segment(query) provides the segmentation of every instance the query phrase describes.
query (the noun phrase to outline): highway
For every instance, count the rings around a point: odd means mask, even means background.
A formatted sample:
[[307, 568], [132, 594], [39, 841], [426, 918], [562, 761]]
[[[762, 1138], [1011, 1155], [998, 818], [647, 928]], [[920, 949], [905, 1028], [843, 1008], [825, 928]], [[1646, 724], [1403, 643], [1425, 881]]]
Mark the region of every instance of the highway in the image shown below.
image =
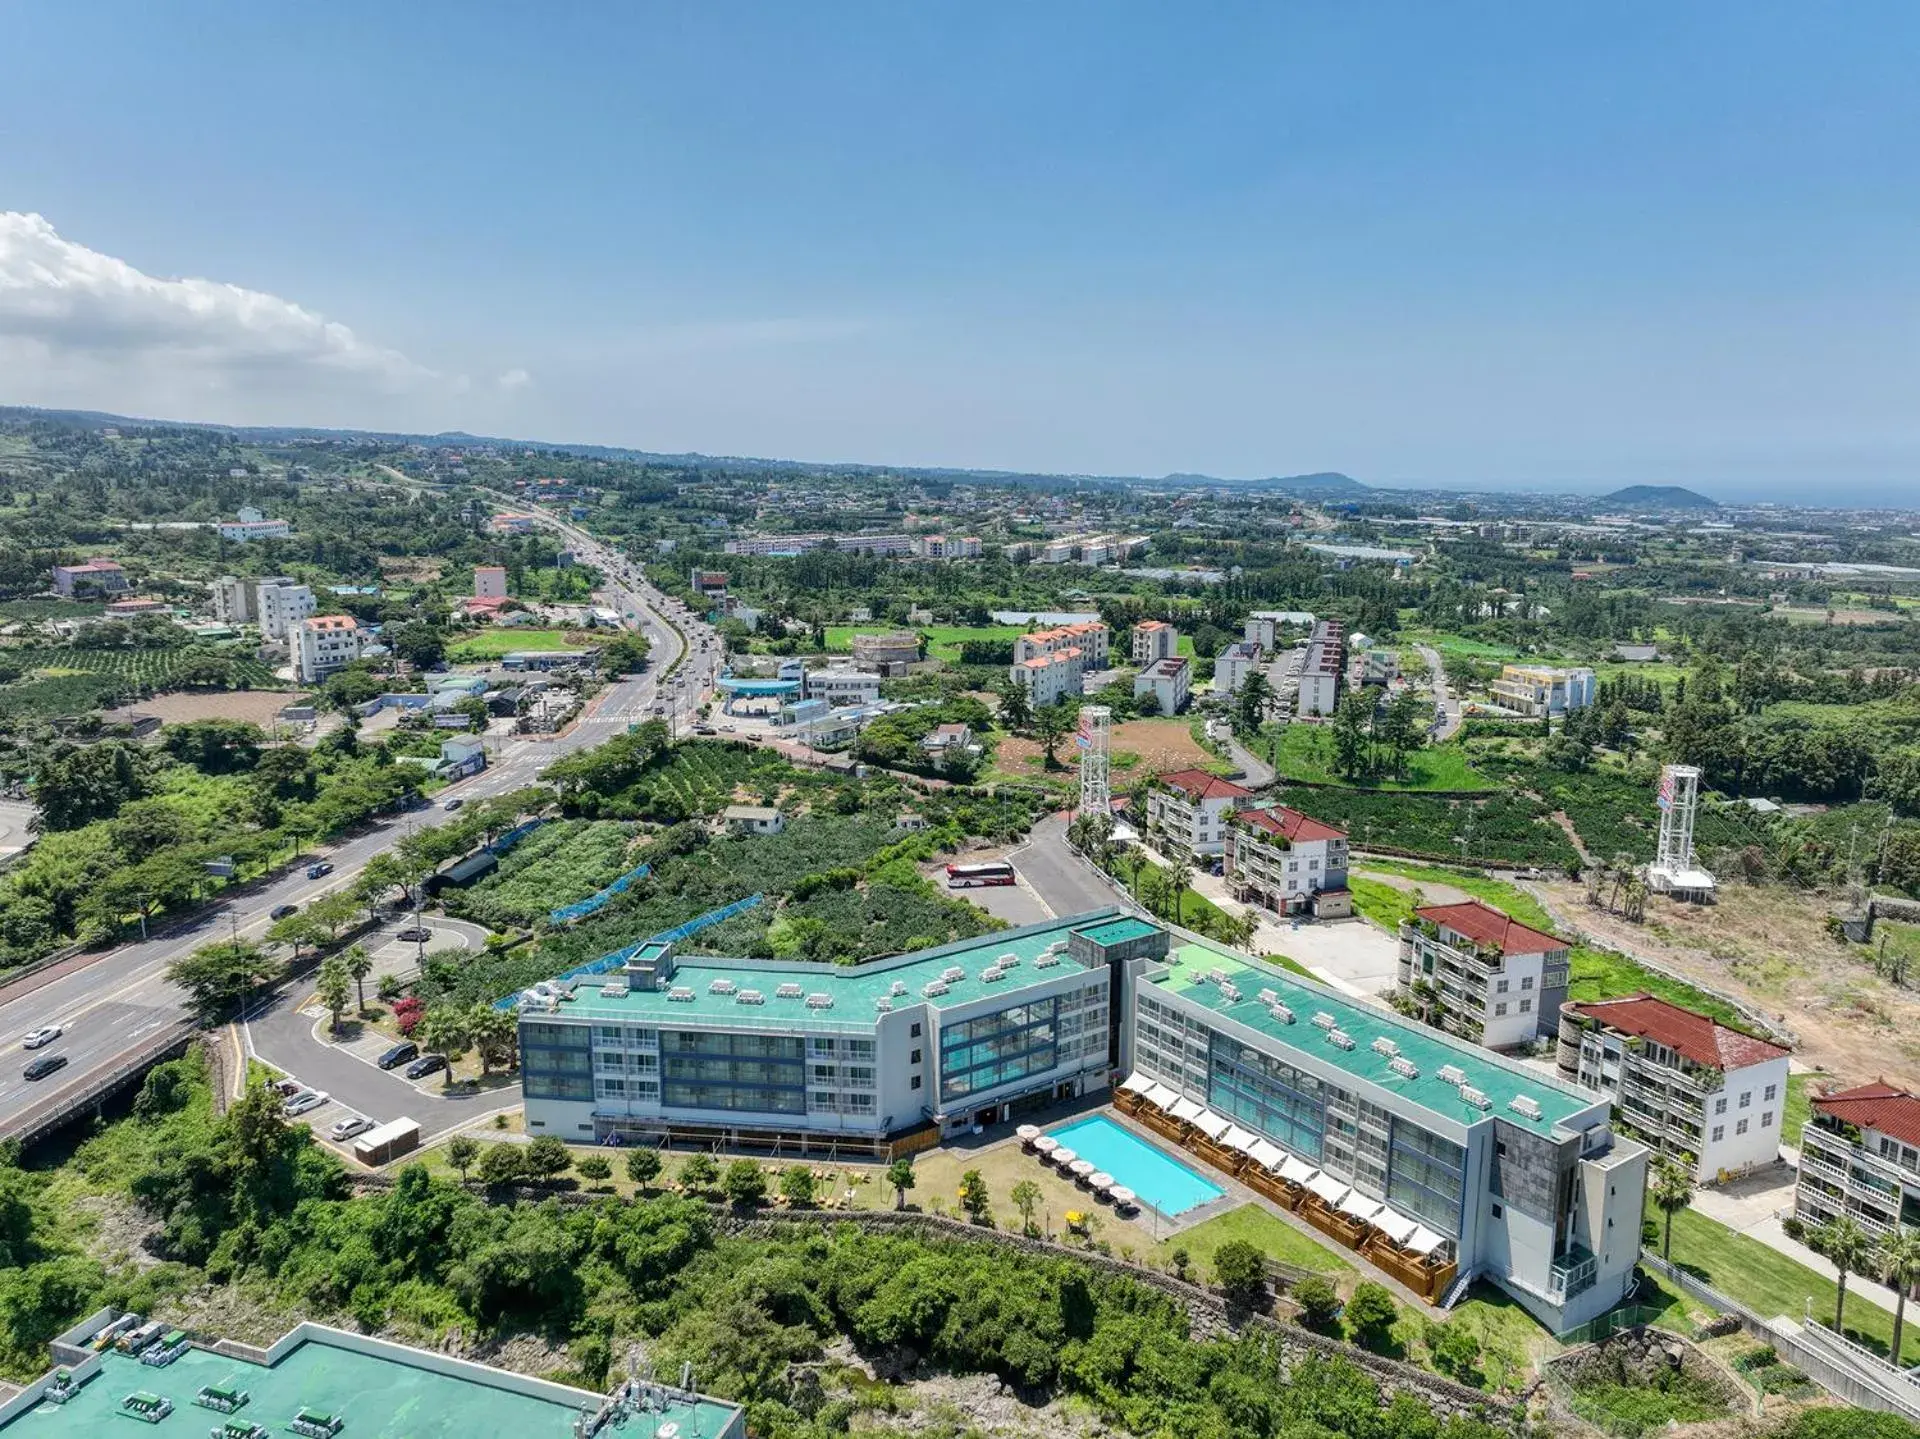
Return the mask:
[[[269, 912], [281, 903], [304, 905], [320, 895], [349, 885], [372, 856], [389, 848], [411, 828], [448, 822], [445, 799], [490, 797], [532, 784], [555, 757], [599, 744], [665, 704], [676, 733], [691, 723], [710, 690], [720, 644], [703, 623], [675, 618], [692, 642], [692, 651], [664, 616], [671, 607], [626, 560], [578, 528], [542, 513], [540, 519], [567, 537], [581, 561], [597, 568], [608, 578], [599, 598], [645, 633], [653, 648], [646, 672], [607, 686], [569, 730], [560, 736], [515, 737], [490, 747], [489, 768], [448, 788], [433, 807], [383, 820], [329, 847], [315, 848], [284, 874], [203, 908], [188, 920], [160, 928], [147, 940], [73, 958], [0, 989], [0, 1140], [24, 1130], [37, 1113], [94, 1088], [142, 1047], [186, 1017], [182, 994], [163, 978], [168, 964], [204, 944], [229, 937], [258, 940], [269, 926]], [[62, 1026], [64, 1036], [39, 1053], [66, 1055], [69, 1066], [37, 1082], [23, 1078], [23, 1035], [49, 1023]], [[306, 864], [319, 857], [332, 861], [334, 871], [318, 881], [306, 879]], [[373, 1072], [396, 1086], [394, 1115], [414, 1098], [403, 1080]]]

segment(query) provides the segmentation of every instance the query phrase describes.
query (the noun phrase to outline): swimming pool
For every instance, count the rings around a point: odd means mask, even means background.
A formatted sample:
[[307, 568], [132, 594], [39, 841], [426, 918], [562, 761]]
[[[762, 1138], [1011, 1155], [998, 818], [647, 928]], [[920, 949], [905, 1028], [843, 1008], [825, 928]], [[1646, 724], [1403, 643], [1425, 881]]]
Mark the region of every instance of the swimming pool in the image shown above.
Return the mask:
[[1222, 1197], [1226, 1191], [1104, 1115], [1096, 1115], [1048, 1132], [1059, 1143], [1113, 1176], [1117, 1184], [1131, 1189], [1141, 1202], [1169, 1218]]

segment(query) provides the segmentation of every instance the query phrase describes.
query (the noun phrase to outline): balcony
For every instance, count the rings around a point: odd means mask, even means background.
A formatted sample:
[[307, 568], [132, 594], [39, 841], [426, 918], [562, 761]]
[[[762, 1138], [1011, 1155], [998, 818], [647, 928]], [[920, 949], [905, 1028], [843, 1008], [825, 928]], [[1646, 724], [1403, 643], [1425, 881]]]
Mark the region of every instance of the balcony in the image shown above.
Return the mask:
[[1550, 1268], [1548, 1288], [1549, 1297], [1564, 1304], [1594, 1285], [1597, 1279], [1597, 1256], [1579, 1245], [1574, 1245], [1567, 1254], [1555, 1260]]

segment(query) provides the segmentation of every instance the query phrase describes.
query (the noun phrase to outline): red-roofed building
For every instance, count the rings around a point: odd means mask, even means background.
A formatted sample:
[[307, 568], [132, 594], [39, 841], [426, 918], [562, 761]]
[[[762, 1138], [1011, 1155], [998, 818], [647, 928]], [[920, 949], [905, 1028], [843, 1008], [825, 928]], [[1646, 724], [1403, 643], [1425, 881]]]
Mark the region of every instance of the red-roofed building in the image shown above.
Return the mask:
[[78, 564], [53, 566], [51, 573], [54, 590], [62, 597], [73, 598], [93, 595], [125, 593], [130, 587], [125, 572], [119, 563], [105, 557], [95, 557]]
[[1156, 777], [1148, 792], [1147, 833], [1151, 841], [1165, 852], [1190, 857], [1225, 853], [1228, 814], [1251, 797], [1251, 790], [1196, 768], [1164, 773]]
[[1464, 903], [1422, 907], [1401, 928], [1397, 987], [1441, 1028], [1492, 1048], [1503, 1049], [1529, 1044], [1543, 1034], [1551, 1034], [1566, 996], [1569, 955], [1568, 941], [1517, 922], [1501, 911], [1474, 899]]
[[1880, 1080], [1848, 1089], [1810, 1095], [1812, 1115], [1801, 1134], [1795, 1212], [1805, 1223], [1818, 1224], [1847, 1213], [1877, 1237], [1901, 1228], [1920, 1228], [1920, 1097]]
[[1612, 1098], [1625, 1128], [1687, 1166], [1699, 1182], [1710, 1182], [1770, 1163], [1777, 1157], [1786, 1100], [1789, 1049], [1661, 998], [1642, 993], [1611, 1000], [1562, 1005], [1557, 1060], [1562, 1078]]
[[1228, 823], [1225, 873], [1229, 887], [1237, 899], [1284, 915], [1310, 910], [1320, 919], [1350, 916], [1352, 899], [1347, 887], [1348, 839], [1346, 832], [1289, 807], [1275, 806], [1235, 810]]

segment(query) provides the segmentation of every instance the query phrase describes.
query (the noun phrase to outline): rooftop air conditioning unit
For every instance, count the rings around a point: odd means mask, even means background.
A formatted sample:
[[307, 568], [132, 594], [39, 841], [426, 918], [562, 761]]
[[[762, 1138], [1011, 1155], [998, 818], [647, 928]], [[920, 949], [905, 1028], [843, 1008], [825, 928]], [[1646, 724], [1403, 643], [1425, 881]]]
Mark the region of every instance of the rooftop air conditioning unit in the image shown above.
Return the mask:
[[1399, 1047], [1394, 1040], [1386, 1036], [1380, 1036], [1373, 1040], [1371, 1046], [1373, 1051], [1391, 1058], [1399, 1053]]
[[1403, 1078], [1411, 1080], [1417, 1078], [1420, 1072], [1417, 1066], [1411, 1061], [1403, 1057], [1394, 1057], [1390, 1062], [1389, 1067], [1396, 1074]]
[[613, 998], [621, 996], [628, 992], [628, 985], [616, 982], [603, 985], [598, 993], [604, 998]]
[[1035, 964], [1036, 968], [1051, 968], [1060, 965], [1060, 956], [1056, 954], [1044, 953], [1036, 959]]
[[1336, 1021], [1333, 1015], [1325, 1011], [1319, 1011], [1314, 1016], [1312, 1022], [1315, 1026], [1324, 1030], [1331, 1030], [1336, 1027]]
[[905, 996], [909, 990], [906, 981], [896, 979], [891, 984], [889, 994], [894, 997]]
[[874, 1002], [876, 1011], [883, 1013], [892, 1011], [893, 1007], [892, 998], [885, 996], [878, 996]]
[[809, 994], [806, 999], [806, 1007], [810, 1009], [821, 1010], [834, 1008], [834, 1000], [831, 995], [823, 992]]
[[737, 1004], [752, 1005], [762, 1005], [765, 1001], [764, 993], [756, 989], [744, 989], [738, 991], [735, 997]]
[[1529, 1096], [1516, 1096], [1509, 1101], [1509, 1108], [1527, 1118], [1533, 1120], [1539, 1119], [1543, 1113], [1537, 1101]]
[[737, 988], [735, 981], [725, 978], [716, 978], [709, 983], [708, 990], [710, 994], [725, 995], [734, 993]]
[[1337, 1047], [1347, 1051], [1355, 1048], [1355, 1042], [1352, 1037], [1342, 1030], [1336, 1028], [1328, 1031], [1327, 1036], [1328, 1040]]
[[798, 999], [803, 997], [804, 990], [802, 985], [792, 982], [779, 984], [775, 992], [777, 998], [784, 999]]
[[927, 983], [922, 990], [923, 997], [932, 998], [943, 996], [949, 993], [949, 985], [941, 980], [935, 980]]
[[1452, 1064], [1448, 1064], [1440, 1067], [1437, 1071], [1437, 1077], [1447, 1083], [1457, 1086], [1464, 1084], [1467, 1078], [1465, 1072], [1457, 1066]]
[[679, 1002], [693, 1002], [696, 998], [694, 991], [688, 986], [672, 986], [668, 993], [668, 1001]]
[[1238, 1002], [1241, 998], [1241, 992], [1236, 985], [1227, 980], [1220, 985], [1221, 995], [1230, 1002]]
[[966, 976], [964, 969], [957, 965], [947, 967], [942, 973], [941, 979], [948, 984], [964, 980]]
[[1269, 1014], [1277, 1021], [1284, 1024], [1291, 1024], [1295, 1022], [1295, 1014], [1287, 1004], [1276, 1001], [1269, 1006]]
[[1269, 987], [1258, 991], [1257, 998], [1262, 1004], [1271, 1005], [1277, 1002], [1278, 998], [1276, 991]]
[[997, 966], [989, 966], [979, 975], [982, 983], [992, 983], [997, 982], [1004, 978], [1004, 970]]
[[1482, 1091], [1469, 1085], [1462, 1085], [1459, 1090], [1459, 1095], [1462, 1101], [1469, 1105], [1482, 1110], [1489, 1110], [1492, 1106], [1492, 1102], [1489, 1096]]
[[1227, 979], [1226, 972], [1220, 968], [1214, 968], [1207, 972], [1206, 979], [1216, 985], [1225, 983]]
[[998, 956], [995, 962], [1002, 968], [1007, 968], [1015, 966], [1020, 962], [1018, 954], [1014, 952], [1007, 952]]

